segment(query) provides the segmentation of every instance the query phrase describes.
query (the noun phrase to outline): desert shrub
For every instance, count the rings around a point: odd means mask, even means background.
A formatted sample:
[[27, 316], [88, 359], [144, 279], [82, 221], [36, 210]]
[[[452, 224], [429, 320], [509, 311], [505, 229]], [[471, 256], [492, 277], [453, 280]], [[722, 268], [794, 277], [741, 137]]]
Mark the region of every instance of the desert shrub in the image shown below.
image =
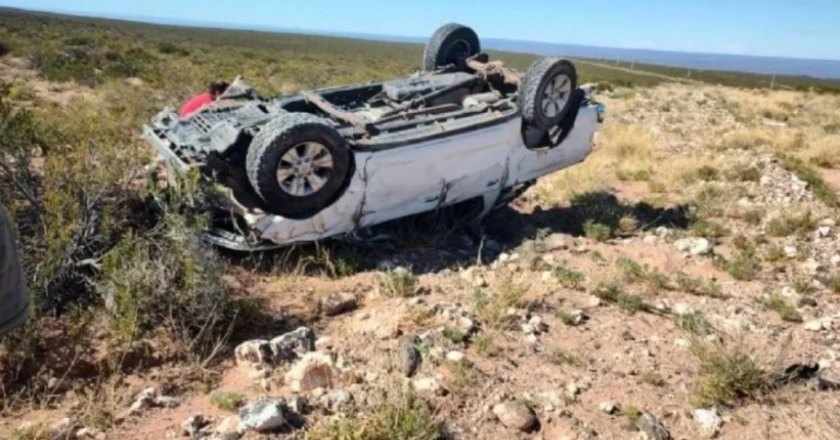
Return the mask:
[[817, 220], [813, 215], [809, 209], [804, 211], [783, 213], [771, 219], [767, 225], [767, 231], [771, 236], [780, 237], [784, 237], [794, 235], [804, 236], [813, 230], [817, 224]]
[[760, 269], [760, 263], [754, 249], [747, 249], [728, 259], [718, 255], [713, 262], [716, 266], [730, 274], [734, 279], [742, 281], [747, 281], [755, 279]]
[[695, 311], [687, 314], [675, 315], [673, 318], [675, 325], [679, 328], [698, 335], [704, 336], [712, 333], [714, 329], [702, 313], [698, 311]]
[[474, 294], [475, 312], [480, 322], [491, 329], [500, 330], [505, 330], [509, 329], [515, 317], [508, 314], [508, 309], [513, 308], [520, 308], [526, 305], [525, 295], [530, 287], [515, 281], [509, 276], [502, 279], [491, 295], [479, 289]]
[[163, 54], [170, 55], [188, 56], [190, 53], [190, 51], [182, 47], [170, 42], [159, 42], [156, 47], [159, 52]]
[[802, 322], [802, 318], [794, 305], [786, 301], [784, 298], [777, 294], [773, 294], [769, 299], [765, 301], [765, 307], [776, 312], [783, 321], [797, 323]]
[[11, 51], [11, 46], [7, 43], [3, 41], [0, 41], [0, 57], [2, 57], [10, 53]]
[[176, 215], [168, 215], [162, 227], [143, 236], [128, 233], [116, 247], [107, 254], [102, 265], [102, 279], [97, 289], [111, 315], [111, 326], [113, 333], [120, 341], [128, 344], [159, 328], [165, 328], [195, 353], [209, 355], [230, 330], [235, 308], [229, 294], [229, 288], [222, 278], [224, 273], [223, 264], [213, 250], [199, 241], [182, 218]]
[[410, 270], [403, 268], [396, 268], [398, 269], [381, 274], [378, 281], [378, 289], [381, 295], [389, 298], [400, 297], [408, 297], [413, 296], [416, 292], [417, 282], [417, 278]]
[[747, 349], [740, 343], [710, 343], [695, 341], [690, 348], [698, 365], [698, 370], [692, 388], [692, 402], [695, 407], [708, 407], [714, 405], [722, 405], [731, 404], [738, 399], [753, 398], [757, 397], [769, 388], [769, 378], [767, 374], [750, 355]]
[[314, 440], [436, 440], [443, 438], [442, 424], [434, 415], [427, 404], [411, 389], [396, 388], [388, 393], [374, 406], [355, 417], [331, 419], [318, 424], [307, 433], [307, 439]]

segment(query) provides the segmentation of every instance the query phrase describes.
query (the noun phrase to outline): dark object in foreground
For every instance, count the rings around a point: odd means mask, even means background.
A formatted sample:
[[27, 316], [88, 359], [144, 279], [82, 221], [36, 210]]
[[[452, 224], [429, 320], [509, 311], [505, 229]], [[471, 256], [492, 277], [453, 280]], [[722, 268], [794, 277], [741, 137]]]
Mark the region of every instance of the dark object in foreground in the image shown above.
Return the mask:
[[0, 203], [0, 337], [24, 325], [29, 315], [30, 301], [27, 291], [26, 283], [19, 258], [11, 224], [4, 206]]

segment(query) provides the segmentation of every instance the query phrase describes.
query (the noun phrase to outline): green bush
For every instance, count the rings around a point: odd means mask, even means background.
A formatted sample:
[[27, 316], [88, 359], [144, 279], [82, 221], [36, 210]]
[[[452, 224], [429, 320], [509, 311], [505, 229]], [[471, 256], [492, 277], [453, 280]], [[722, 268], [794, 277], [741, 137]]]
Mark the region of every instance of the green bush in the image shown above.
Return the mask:
[[108, 253], [102, 265], [102, 279], [97, 288], [111, 314], [111, 325], [113, 333], [121, 342], [130, 343], [158, 328], [165, 328], [194, 352], [203, 355], [209, 354], [231, 329], [235, 309], [227, 285], [222, 277], [224, 273], [223, 264], [213, 250], [202, 244], [180, 216], [168, 215], [162, 229], [141, 237], [131, 234], [126, 235], [116, 248]]

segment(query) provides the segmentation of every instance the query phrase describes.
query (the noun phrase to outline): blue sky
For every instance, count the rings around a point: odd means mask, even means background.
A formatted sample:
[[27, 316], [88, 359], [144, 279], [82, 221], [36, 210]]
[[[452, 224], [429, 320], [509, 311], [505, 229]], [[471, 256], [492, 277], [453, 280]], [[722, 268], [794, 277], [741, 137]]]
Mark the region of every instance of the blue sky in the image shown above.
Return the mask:
[[553, 0], [364, 0], [261, 0], [0, 0], [0, 5], [42, 10], [67, 11], [96, 15], [140, 17], [161, 17], [173, 20], [181, 20], [328, 31], [427, 37], [440, 24], [454, 20], [474, 27], [482, 37], [617, 47], [807, 58], [840, 59], [840, 0], [607, 0], [585, 1]]

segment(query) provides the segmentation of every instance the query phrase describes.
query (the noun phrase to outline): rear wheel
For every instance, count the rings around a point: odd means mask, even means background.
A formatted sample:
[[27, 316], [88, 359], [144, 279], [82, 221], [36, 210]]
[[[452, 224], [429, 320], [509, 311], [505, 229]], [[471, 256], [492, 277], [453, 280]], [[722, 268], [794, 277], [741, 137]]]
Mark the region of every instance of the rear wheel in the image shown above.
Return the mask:
[[311, 216], [335, 201], [344, 186], [350, 170], [350, 153], [342, 136], [324, 120], [311, 114], [299, 113], [283, 116], [264, 127], [253, 140], [247, 154], [247, 170], [249, 181], [265, 203], [269, 212], [291, 218]]
[[466, 59], [479, 54], [481, 50], [480, 40], [474, 30], [466, 26], [455, 23], [450, 23], [441, 27], [435, 32], [426, 46], [424, 54], [424, 71], [432, 71], [448, 67], [460, 71], [467, 71]]
[[530, 68], [521, 83], [519, 94], [519, 105], [525, 121], [531, 126], [543, 130], [548, 130], [560, 123], [571, 108], [573, 92], [577, 89], [577, 75], [575, 67], [570, 61], [556, 58], [543, 58], [535, 62]]

